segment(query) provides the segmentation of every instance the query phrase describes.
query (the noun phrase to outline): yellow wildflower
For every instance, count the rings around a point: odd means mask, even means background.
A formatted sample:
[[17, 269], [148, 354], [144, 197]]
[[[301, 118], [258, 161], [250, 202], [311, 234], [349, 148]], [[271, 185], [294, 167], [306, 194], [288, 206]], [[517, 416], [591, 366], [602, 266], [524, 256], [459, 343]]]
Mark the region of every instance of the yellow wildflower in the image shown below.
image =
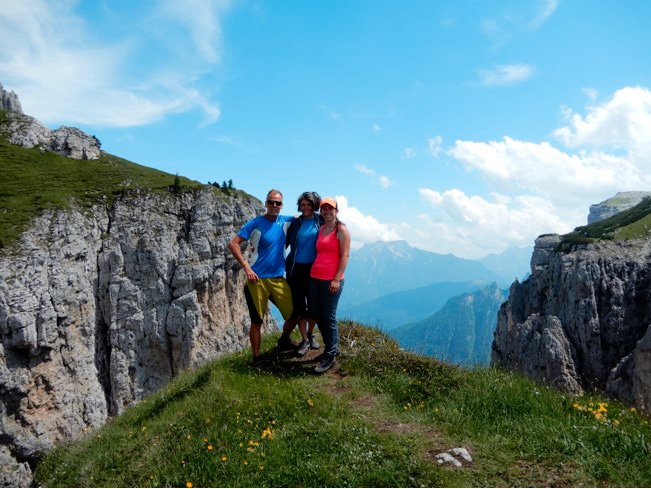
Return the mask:
[[210, 451], [212, 451], [214, 447], [212, 445], [208, 445], [207, 449]]
[[225, 455], [222, 455], [220, 458], [220, 459], [222, 462], [226, 462], [228, 459], [229, 458]]
[[314, 402], [310, 399], [308, 399], [307, 402], [308, 406], [312, 407], [314, 406]]
[[189, 481], [187, 481], [186, 484], [186, 488], [191, 488], [193, 487], [193, 483]]
[[271, 439], [273, 437], [271, 429], [268, 427], [264, 429], [262, 433], [262, 439], [267, 438]]

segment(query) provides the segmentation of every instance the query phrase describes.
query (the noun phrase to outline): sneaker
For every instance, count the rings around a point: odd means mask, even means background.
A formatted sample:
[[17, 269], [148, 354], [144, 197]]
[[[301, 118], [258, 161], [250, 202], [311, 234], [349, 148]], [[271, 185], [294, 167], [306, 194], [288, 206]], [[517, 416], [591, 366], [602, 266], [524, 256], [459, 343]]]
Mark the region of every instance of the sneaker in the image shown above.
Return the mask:
[[279, 352], [282, 353], [287, 353], [295, 351], [299, 345], [294, 341], [289, 338], [289, 336], [281, 335], [277, 343]]
[[308, 340], [304, 340], [299, 346], [296, 353], [300, 357], [304, 356], [308, 351], [310, 348], [310, 343]]
[[315, 369], [315, 372], [320, 374], [325, 372], [332, 368], [336, 363], [336, 361], [335, 357], [327, 356], [323, 358], [323, 359]]
[[308, 334], [308, 338], [310, 347], [311, 349], [316, 350], [320, 348], [320, 345], [315, 335], [313, 334]]

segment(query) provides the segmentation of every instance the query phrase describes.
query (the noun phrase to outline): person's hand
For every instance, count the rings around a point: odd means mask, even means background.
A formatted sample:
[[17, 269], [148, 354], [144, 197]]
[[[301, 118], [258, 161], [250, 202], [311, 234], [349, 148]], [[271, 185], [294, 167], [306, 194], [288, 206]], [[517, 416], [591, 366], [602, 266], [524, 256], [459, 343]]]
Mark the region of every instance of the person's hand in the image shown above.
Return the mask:
[[340, 286], [340, 280], [332, 280], [330, 283], [329, 288], [329, 292], [332, 296], [333, 295], [339, 292]]
[[255, 283], [259, 280], [259, 278], [255, 272], [254, 272], [250, 266], [245, 266], [244, 269], [248, 281]]

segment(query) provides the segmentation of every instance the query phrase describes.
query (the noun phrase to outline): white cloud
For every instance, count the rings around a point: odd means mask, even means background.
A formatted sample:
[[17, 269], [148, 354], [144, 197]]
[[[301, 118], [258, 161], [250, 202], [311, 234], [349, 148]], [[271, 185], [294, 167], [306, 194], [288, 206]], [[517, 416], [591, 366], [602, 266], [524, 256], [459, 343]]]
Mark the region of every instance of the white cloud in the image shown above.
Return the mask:
[[382, 224], [374, 217], [369, 215], [365, 215], [355, 207], [349, 206], [348, 197], [341, 195], [335, 196], [339, 209], [338, 217], [348, 226], [353, 242], [353, 248], [357, 248], [364, 243], [370, 243], [378, 241], [392, 241], [401, 239], [400, 235], [396, 226], [392, 225]]
[[567, 111], [568, 125], [555, 130], [553, 134], [565, 145], [572, 148], [581, 147], [599, 147], [625, 151], [629, 160], [638, 167], [638, 170], [644, 173], [651, 171], [651, 90], [641, 87], [626, 87], [615, 92], [612, 98], [599, 106], [588, 106], [588, 113], [584, 116]]
[[378, 123], [372, 125], [372, 131], [375, 132], [379, 132], [381, 131], [381, 127]]
[[[125, 24], [138, 22], [137, 28], [120, 30], [135, 33], [116, 38], [103, 24], [90, 25], [76, 14], [77, 1], [48, 2], [36, 0], [7, 3], [0, 11], [0, 77], [6, 87], [18, 93], [24, 111], [47, 123], [60, 123], [126, 127], [152, 123], [172, 113], [179, 113], [199, 109], [204, 113], [204, 123], [211, 123], [219, 119], [220, 109], [194, 86], [210, 64], [218, 62], [221, 56], [221, 33], [218, 16], [228, 7], [228, 2], [194, 1], [194, 13], [201, 16], [201, 21], [190, 15], [191, 7], [182, 15], [173, 9], [176, 2], [164, 2], [160, 10], [144, 15], [156, 16], [157, 22], [150, 22], [146, 19], [126, 17], [117, 21]], [[148, 60], [158, 60], [158, 66], [144, 70], [138, 58], [146, 56]], [[198, 62], [191, 62], [186, 53], [197, 50], [201, 55]], [[176, 36], [159, 34], [146, 29], [155, 27], [158, 32], [177, 32]]]
[[548, 200], [539, 197], [523, 195], [512, 197], [493, 193], [491, 202], [479, 196], [469, 196], [457, 188], [441, 192], [421, 187], [419, 191], [422, 198], [440, 212], [441, 219], [434, 219], [430, 216], [423, 221], [437, 238], [431, 241], [426, 249], [437, 252], [452, 249], [461, 256], [468, 256], [480, 257], [492, 252], [498, 252], [510, 246], [527, 246], [532, 245], [536, 237], [545, 232], [567, 232], [572, 230], [577, 219], [585, 219], [586, 212], [578, 213], [554, 207]]
[[393, 185], [394, 183], [389, 177], [382, 175], [378, 175], [376, 171], [362, 164], [353, 164], [354, 168], [359, 172], [370, 177], [375, 181], [383, 188], [387, 188]]
[[430, 138], [427, 140], [429, 153], [436, 158], [442, 151], [442, 136], [435, 136], [434, 138]]
[[[493, 17], [483, 19], [480, 24], [480, 28], [485, 35], [492, 39], [495, 48], [498, 48], [512, 40], [515, 36], [539, 29], [543, 25], [549, 20], [558, 7], [558, 0], [539, 0], [534, 12], [524, 10], [520, 11], [510, 9], [507, 13]], [[520, 2], [524, 9], [529, 9], [530, 2]]]
[[497, 65], [488, 70], [478, 70], [480, 80], [482, 84], [491, 86], [500, 85], [500, 86], [516, 84], [525, 81], [533, 76], [535, 70], [533, 66], [525, 64], [513, 64], [511, 65]]
[[556, 10], [558, 6], [558, 0], [543, 0], [539, 2], [540, 6], [535, 16], [529, 23], [529, 27], [532, 29], [536, 29], [543, 25], [551, 16]]
[[382, 175], [378, 177], [378, 182], [381, 187], [385, 188], [385, 189], [390, 187], [394, 183], [387, 177]]
[[402, 159], [407, 159], [412, 158], [416, 156], [416, 152], [414, 148], [408, 147], [404, 149], [402, 153]]
[[505, 137], [503, 141], [480, 142], [458, 141], [447, 153], [458, 160], [470, 171], [478, 171], [487, 183], [504, 192], [516, 190], [528, 192], [564, 204], [585, 204], [623, 187], [634, 188], [644, 179], [639, 170], [626, 159], [601, 152], [590, 152], [580, 151], [576, 154], [565, 153], [546, 142], [538, 143], [524, 142]]
[[[218, 14], [230, 7], [230, 0], [186, 0], [182, 2], [175, 0], [165, 0], [160, 3], [158, 10], [154, 14], [155, 20], [164, 26], [171, 24], [177, 24], [183, 31], [182, 39], [189, 35], [196, 49], [192, 51], [193, 56], [198, 55], [209, 63], [216, 63], [222, 60], [222, 31]], [[169, 30], [163, 36], [169, 36]]]
[[595, 106], [591, 91], [586, 93], [591, 103], [583, 116], [566, 109], [568, 125], [553, 131], [553, 135], [573, 152], [564, 151], [547, 142], [535, 143], [504, 137], [502, 141], [477, 142], [459, 140], [447, 151], [447, 155], [457, 160], [468, 172], [477, 172], [492, 192], [489, 197], [475, 195], [471, 196], [457, 189], [446, 190], [420, 189], [421, 196], [437, 211], [422, 222], [429, 223], [420, 233], [428, 229], [438, 237], [426, 248], [456, 249], [461, 256], [478, 256], [510, 246], [531, 245], [536, 236], [548, 232], [563, 233], [585, 223], [589, 206], [622, 191], [647, 189], [651, 187], [651, 91], [638, 87], [626, 87], [614, 93], [611, 99]]

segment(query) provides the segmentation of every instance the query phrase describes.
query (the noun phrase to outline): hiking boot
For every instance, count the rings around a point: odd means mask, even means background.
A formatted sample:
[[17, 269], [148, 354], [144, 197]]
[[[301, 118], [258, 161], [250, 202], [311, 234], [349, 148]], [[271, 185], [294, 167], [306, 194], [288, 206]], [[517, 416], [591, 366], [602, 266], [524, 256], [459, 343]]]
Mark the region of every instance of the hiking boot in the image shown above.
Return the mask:
[[316, 350], [320, 348], [320, 345], [316, 337], [316, 335], [312, 334], [308, 334], [308, 338], [310, 347], [311, 349]]
[[255, 368], [260, 368], [264, 366], [269, 360], [269, 358], [265, 356], [261, 355], [260, 355], [252, 357], [251, 366]]
[[335, 357], [329, 356], [325, 356], [323, 359], [315, 369], [315, 372], [320, 374], [325, 372], [332, 368], [336, 363], [336, 361]]
[[[321, 353], [313, 358], [313, 361], [320, 362], [326, 358], [327, 357], [329, 358], [330, 356], [325, 351]], [[340, 355], [340, 352], [338, 351], [334, 354], [335, 357]]]
[[281, 335], [277, 343], [279, 353], [286, 353], [293, 352], [297, 349], [299, 345], [288, 336]]
[[310, 348], [310, 342], [307, 340], [303, 340], [305, 341], [302, 341], [298, 348], [296, 354], [300, 357], [304, 356], [309, 350]]

